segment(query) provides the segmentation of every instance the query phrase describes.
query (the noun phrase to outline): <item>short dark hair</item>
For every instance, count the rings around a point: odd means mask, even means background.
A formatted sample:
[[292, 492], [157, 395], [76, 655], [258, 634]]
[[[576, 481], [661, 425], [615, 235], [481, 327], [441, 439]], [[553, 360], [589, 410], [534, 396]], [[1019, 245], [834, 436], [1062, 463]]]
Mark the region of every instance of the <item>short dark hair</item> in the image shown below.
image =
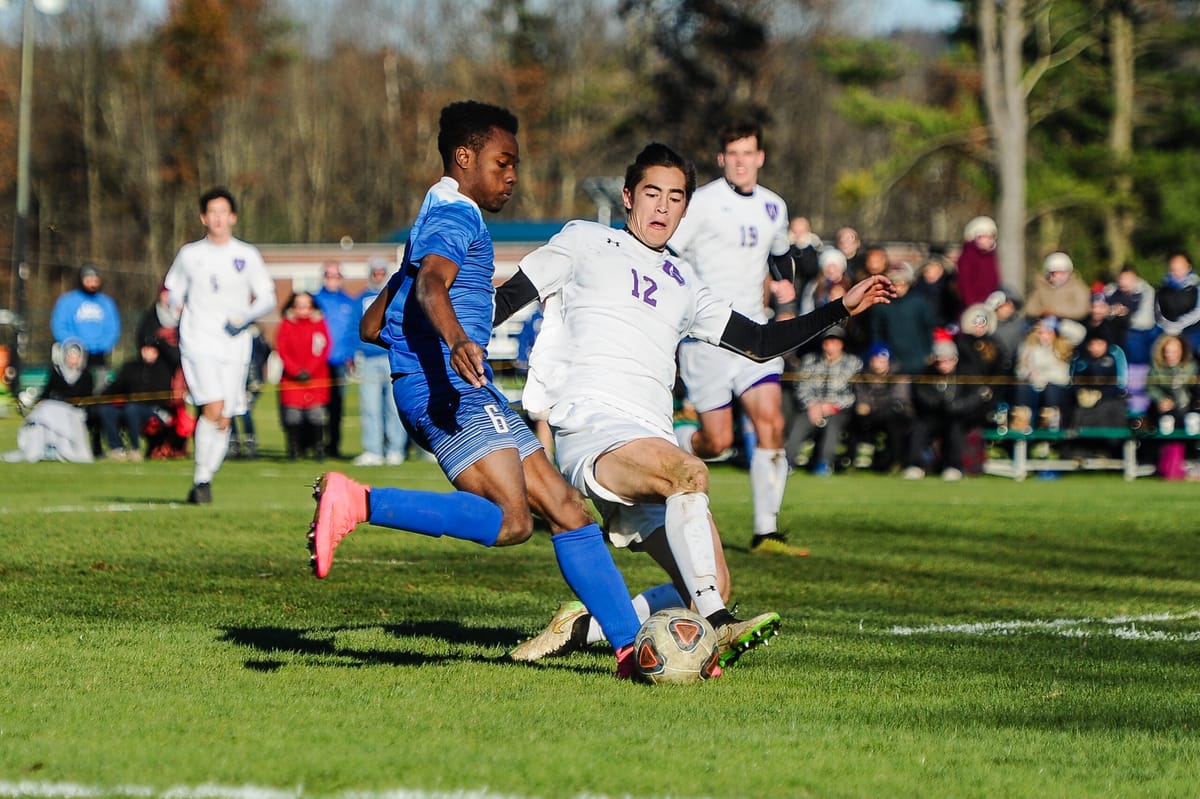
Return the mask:
[[212, 200], [219, 199], [224, 199], [229, 203], [231, 212], [237, 214], [237, 204], [231, 192], [224, 187], [214, 187], [202, 194], [199, 200], [199, 206], [201, 214], [206, 214], [208, 205]]
[[696, 187], [696, 170], [693, 164], [667, 145], [656, 142], [648, 145], [637, 155], [634, 162], [627, 167], [625, 177], [624, 188], [632, 193], [649, 168], [657, 166], [679, 168], [685, 175], [685, 196], [689, 203]]
[[760, 150], [765, 149], [763, 129], [760, 123], [751, 119], [745, 119], [736, 121], [721, 128], [718, 134], [718, 152], [723, 152], [728, 144], [741, 139], [754, 137]]
[[518, 129], [518, 120], [512, 112], [499, 106], [471, 100], [451, 103], [441, 110], [439, 121], [438, 149], [442, 159], [444, 170], [449, 171], [453, 162], [454, 152], [459, 146], [465, 146], [478, 154], [495, 127], [516, 136]]

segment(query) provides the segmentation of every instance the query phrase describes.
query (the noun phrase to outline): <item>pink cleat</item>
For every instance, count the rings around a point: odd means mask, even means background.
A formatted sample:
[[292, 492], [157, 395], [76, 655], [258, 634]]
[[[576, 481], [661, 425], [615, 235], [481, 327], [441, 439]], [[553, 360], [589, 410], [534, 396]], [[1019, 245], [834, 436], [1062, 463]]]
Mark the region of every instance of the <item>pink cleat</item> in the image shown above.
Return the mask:
[[638, 669], [634, 645], [630, 644], [615, 651], [618, 666], [614, 675], [616, 679], [642, 683], [648, 682]]
[[313, 485], [313, 496], [317, 505], [308, 535], [308, 548], [312, 555], [310, 564], [317, 579], [326, 577], [331, 568], [334, 551], [341, 540], [353, 531], [357, 523], [367, 521], [367, 489], [360, 484], [337, 472], [330, 472], [321, 476]]

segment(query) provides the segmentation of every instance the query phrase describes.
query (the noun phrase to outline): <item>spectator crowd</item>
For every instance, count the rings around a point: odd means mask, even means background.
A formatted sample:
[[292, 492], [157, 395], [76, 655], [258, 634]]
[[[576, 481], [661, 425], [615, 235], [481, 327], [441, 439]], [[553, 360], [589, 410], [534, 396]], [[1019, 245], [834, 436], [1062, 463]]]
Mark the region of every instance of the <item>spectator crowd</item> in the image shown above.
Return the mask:
[[[795, 217], [788, 228], [795, 295], [786, 312], [802, 314], [837, 299], [858, 279], [885, 273], [897, 288], [894, 299], [838, 326], [789, 356], [785, 376], [786, 457], [790, 466], [824, 477], [846, 469], [871, 469], [918, 479], [935, 473], [950, 481], [979, 471], [986, 456], [983, 429], [1020, 430], [1131, 426], [1163, 431], [1200, 431], [1200, 392], [1196, 387], [1200, 325], [1200, 279], [1187, 252], [1169, 255], [1164, 279], [1154, 287], [1131, 266], [1089, 286], [1081, 279], [1069, 252], [1048, 253], [1026, 297], [1000, 281], [994, 220], [980, 216], [967, 223], [961, 244], [917, 261], [890, 257], [888, 247], [863, 242], [856, 230], [842, 226], [828, 245], [812, 231], [807, 218]], [[119, 365], [111, 360], [122, 329], [116, 302], [104, 290], [100, 266], [83, 264], [78, 287], [62, 295], [52, 311], [53, 359], [40, 402], [51, 403], [33, 418], [66, 419], [38, 432], [39, 447], [62, 459], [136, 460], [184, 456], [195, 424], [180, 366], [178, 323], [166, 306], [166, 287], [137, 320], [134, 357]], [[384, 350], [358, 339], [358, 321], [386, 281], [392, 264], [374, 257], [364, 292], [348, 294], [339, 262], [322, 263], [320, 291], [294, 293], [284, 305], [273, 346], [256, 327], [245, 414], [233, 420], [230, 456], [254, 459], [259, 454], [252, 411], [273, 366], [287, 458], [341, 458], [345, 386], [357, 383], [362, 438], [355, 465], [398, 465], [407, 459], [410, 443], [394, 406]], [[1163, 478], [1183, 479], [1189, 443], [1166, 441], [1146, 449]], [[65, 430], [86, 432], [87, 442], [44, 443]]]

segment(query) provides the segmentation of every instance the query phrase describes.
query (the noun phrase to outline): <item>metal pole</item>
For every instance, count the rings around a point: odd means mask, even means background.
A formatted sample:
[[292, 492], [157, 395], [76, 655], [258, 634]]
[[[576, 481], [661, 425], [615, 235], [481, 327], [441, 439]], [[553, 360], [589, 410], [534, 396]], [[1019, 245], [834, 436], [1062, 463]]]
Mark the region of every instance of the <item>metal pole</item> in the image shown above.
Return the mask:
[[19, 391], [20, 372], [25, 359], [28, 342], [26, 313], [27, 303], [26, 286], [30, 273], [26, 258], [30, 196], [29, 180], [32, 106], [33, 32], [35, 11], [33, 0], [25, 0], [23, 9], [21, 73], [19, 95], [17, 196], [17, 202], [13, 250], [14, 298], [16, 345], [12, 357], [13, 379], [11, 384], [14, 392]]

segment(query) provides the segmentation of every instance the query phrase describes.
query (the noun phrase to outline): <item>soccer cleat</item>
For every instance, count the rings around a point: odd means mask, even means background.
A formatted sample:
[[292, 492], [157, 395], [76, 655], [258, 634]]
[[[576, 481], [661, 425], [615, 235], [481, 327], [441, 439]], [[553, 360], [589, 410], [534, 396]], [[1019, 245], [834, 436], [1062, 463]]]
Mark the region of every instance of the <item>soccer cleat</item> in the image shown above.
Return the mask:
[[316, 577], [323, 578], [330, 572], [334, 551], [341, 540], [355, 529], [356, 524], [367, 520], [367, 492], [364, 486], [337, 472], [330, 472], [321, 476], [313, 485], [313, 496], [317, 505], [308, 535], [308, 548], [312, 555], [310, 564]]
[[581, 601], [573, 600], [561, 604], [547, 627], [538, 635], [519, 644], [507, 654], [510, 659], [523, 662], [533, 662], [546, 657], [557, 657], [581, 650], [587, 645], [587, 634], [591, 616]]
[[751, 552], [763, 554], [785, 555], [795, 557], [805, 557], [809, 556], [809, 550], [794, 546], [788, 543], [786, 536], [779, 533], [755, 534], [750, 545]]
[[206, 504], [210, 504], [213, 502], [210, 482], [195, 484], [189, 492], [187, 499], [188, 503], [197, 505]]
[[767, 612], [745, 621], [736, 621], [716, 627], [720, 652], [719, 666], [723, 669], [735, 663], [743, 653], [760, 645], [767, 645], [769, 638], [780, 633], [781, 617], [775, 612]]
[[635, 647], [632, 643], [616, 650], [617, 666], [614, 677], [619, 680], [626, 680], [639, 683], [648, 683], [649, 681], [638, 669]]

